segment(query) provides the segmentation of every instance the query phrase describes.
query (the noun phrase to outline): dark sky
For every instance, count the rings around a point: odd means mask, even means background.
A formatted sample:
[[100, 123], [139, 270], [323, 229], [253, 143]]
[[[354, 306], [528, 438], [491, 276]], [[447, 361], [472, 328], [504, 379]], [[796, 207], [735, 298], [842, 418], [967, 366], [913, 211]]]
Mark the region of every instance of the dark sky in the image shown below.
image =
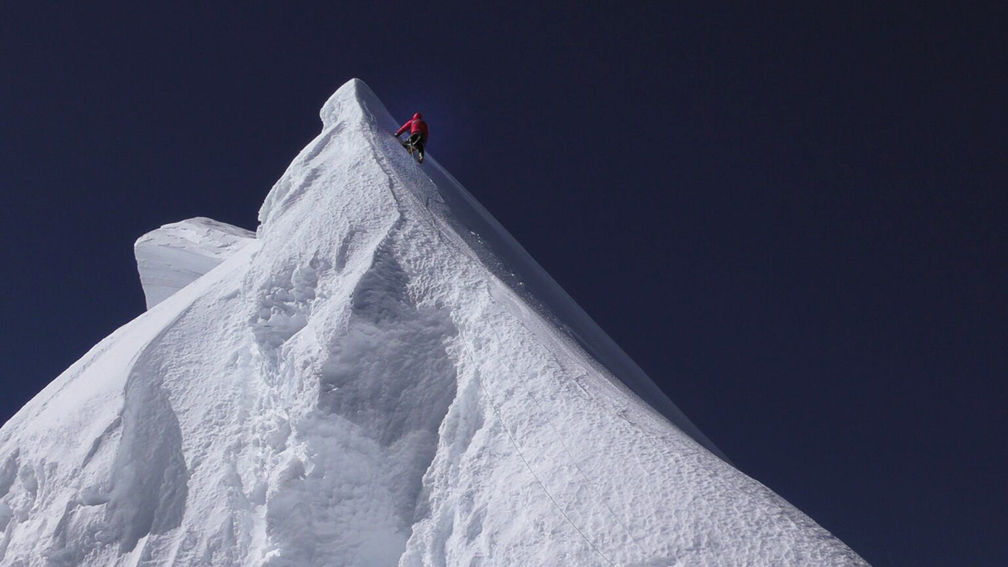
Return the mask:
[[483, 203], [739, 467], [794, 503], [875, 565], [1006, 565], [1008, 379], [1008, 146], [1005, 104], [1008, 99], [1008, 18], [1005, 7], [932, 9], [864, 3], [825, 11], [814, 2], [789, 8], [644, 9], [583, 3], [565, 10], [523, 6], [435, 8], [419, 2], [346, 8], [329, 1], [313, 8], [250, 9], [238, 1], [143, 8], [124, 3], [50, 3], [0, 3], [0, 291], [0, 421], [7, 418], [87, 349], [144, 309], [131, 248], [136, 237], [164, 223], [201, 215], [255, 229], [257, 207], [291, 159], [321, 128], [316, 112], [331, 92], [352, 76], [364, 79], [399, 119], [421, 109], [431, 125], [430, 151]]

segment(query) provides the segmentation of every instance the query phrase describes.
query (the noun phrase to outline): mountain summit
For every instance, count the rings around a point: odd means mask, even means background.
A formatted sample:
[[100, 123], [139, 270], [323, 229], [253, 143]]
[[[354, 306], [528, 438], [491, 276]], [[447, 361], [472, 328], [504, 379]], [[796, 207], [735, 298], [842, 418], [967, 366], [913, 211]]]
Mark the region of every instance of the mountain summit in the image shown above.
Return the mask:
[[322, 107], [323, 130], [296, 158], [264, 200], [256, 235], [202, 218], [166, 226], [137, 241], [137, 258], [150, 309], [93, 347], [0, 428], [0, 566], [286, 566], [605, 565], [648, 567], [716, 565], [865, 565], [856, 554], [769, 489], [737, 470], [488, 213], [433, 158], [418, 166], [390, 134], [398, 125], [367, 86], [355, 79], [339, 89]]

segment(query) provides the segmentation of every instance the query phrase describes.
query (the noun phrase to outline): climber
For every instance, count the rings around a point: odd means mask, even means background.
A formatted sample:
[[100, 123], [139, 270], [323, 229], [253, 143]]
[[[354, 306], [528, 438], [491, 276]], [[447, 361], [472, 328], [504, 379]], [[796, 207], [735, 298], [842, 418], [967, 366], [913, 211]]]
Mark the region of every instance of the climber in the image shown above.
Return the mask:
[[418, 162], [422, 164], [424, 157], [424, 149], [429, 135], [427, 123], [423, 119], [421, 113], [418, 112], [413, 115], [413, 118], [406, 122], [395, 134], [396, 139], [408, 129], [410, 133], [410, 137], [403, 145], [409, 150], [411, 154], [415, 151], [418, 152]]

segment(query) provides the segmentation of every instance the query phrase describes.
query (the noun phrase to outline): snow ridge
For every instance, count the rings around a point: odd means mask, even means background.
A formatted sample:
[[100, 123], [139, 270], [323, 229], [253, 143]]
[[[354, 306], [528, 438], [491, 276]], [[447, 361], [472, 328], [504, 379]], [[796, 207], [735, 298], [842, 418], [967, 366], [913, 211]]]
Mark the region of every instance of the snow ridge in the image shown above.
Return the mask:
[[798, 510], [733, 467], [478, 203], [431, 157], [418, 167], [389, 133], [397, 124], [366, 85], [355, 79], [339, 89], [322, 107], [323, 131], [297, 156], [263, 202], [256, 236], [201, 218], [166, 226], [138, 240], [136, 256], [151, 309], [98, 344], [0, 429], [0, 565], [444, 566], [449, 565], [864, 565], [863, 560]]
[[212, 269], [252, 241], [254, 234], [244, 229], [202, 217], [198, 217], [166, 225], [139, 238], [134, 245], [135, 254], [148, 309], [154, 306]]

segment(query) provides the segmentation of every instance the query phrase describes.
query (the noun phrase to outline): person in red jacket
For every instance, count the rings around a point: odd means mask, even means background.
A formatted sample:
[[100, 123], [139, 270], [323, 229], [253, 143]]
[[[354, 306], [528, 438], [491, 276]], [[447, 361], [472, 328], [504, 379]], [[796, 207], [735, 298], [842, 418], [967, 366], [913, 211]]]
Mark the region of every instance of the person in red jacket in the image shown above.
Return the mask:
[[405, 145], [407, 148], [411, 147], [419, 152], [419, 162], [422, 163], [424, 156], [424, 149], [429, 135], [427, 123], [423, 119], [421, 113], [418, 112], [413, 115], [413, 118], [406, 122], [395, 134], [397, 138], [408, 129], [410, 133], [410, 137]]

